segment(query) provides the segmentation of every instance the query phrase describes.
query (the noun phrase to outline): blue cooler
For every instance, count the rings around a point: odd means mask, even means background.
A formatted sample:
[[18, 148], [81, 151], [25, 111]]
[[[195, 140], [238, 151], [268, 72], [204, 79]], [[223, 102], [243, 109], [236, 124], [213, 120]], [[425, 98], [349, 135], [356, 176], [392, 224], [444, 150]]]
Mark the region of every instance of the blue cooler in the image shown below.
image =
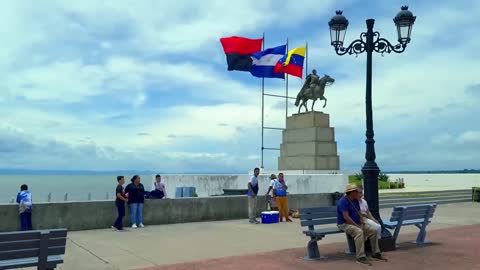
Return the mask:
[[261, 213], [261, 220], [262, 224], [266, 224], [279, 223], [279, 212], [277, 211], [265, 211]]

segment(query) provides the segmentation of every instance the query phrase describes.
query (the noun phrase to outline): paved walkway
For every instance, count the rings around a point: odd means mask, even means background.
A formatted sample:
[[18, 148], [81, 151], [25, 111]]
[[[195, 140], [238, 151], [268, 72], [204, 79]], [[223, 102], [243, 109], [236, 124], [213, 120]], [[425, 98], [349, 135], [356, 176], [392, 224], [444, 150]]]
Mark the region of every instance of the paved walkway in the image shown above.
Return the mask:
[[443, 270], [476, 269], [480, 266], [480, 256], [478, 256], [478, 242], [480, 238], [480, 225], [472, 225], [435, 230], [428, 233], [432, 243], [422, 247], [408, 243], [417, 236], [413, 234], [404, 235], [400, 240], [400, 246], [396, 251], [384, 253], [389, 261], [385, 262], [372, 261], [372, 267], [364, 266], [356, 264], [354, 256], [348, 256], [343, 251], [344, 246], [340, 243], [321, 245], [320, 250], [328, 259], [320, 261], [306, 261], [301, 258], [305, 255], [305, 248], [291, 249], [259, 254], [215, 259], [172, 265], [147, 268], [142, 270], [209, 270], [213, 269], [232, 270], [255, 269], [268, 270], [272, 269], [279, 270], [286, 270], [297, 269], [301, 270], [344, 269], [383, 269], [387, 270], [414, 269], [439, 269]]
[[[65, 261], [59, 268], [69, 270], [93, 269], [97, 270], [110, 269], [135, 269], [202, 260], [233, 256], [254, 254], [289, 249], [295, 249], [296, 258], [304, 255], [307, 238], [301, 234], [301, 229], [296, 219], [293, 223], [285, 223], [266, 225], [252, 225], [243, 220], [176, 224], [169, 225], [152, 226], [123, 233], [115, 232], [108, 229], [86, 231], [70, 232]], [[439, 205], [436, 215], [428, 231], [464, 225], [480, 224], [480, 204], [468, 203], [459, 203], [447, 205]], [[346, 247], [345, 236], [340, 234], [325, 237], [321, 242], [321, 248], [326, 244], [338, 242], [336, 249], [342, 250]], [[415, 227], [410, 227], [403, 229], [401, 235], [418, 231]], [[382, 209], [382, 216], [387, 218], [390, 213], [391, 209]]]

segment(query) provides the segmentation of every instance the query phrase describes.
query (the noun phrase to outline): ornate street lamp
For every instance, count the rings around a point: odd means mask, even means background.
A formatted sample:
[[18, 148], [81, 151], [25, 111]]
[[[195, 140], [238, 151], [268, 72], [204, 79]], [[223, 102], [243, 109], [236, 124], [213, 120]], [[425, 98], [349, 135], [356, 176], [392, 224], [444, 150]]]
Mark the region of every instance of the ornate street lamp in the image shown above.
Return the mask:
[[[354, 40], [349, 46], [345, 47], [343, 45], [348, 25], [348, 20], [342, 15], [342, 11], [336, 11], [336, 15], [329, 21], [331, 44], [338, 55], [353, 54], [357, 55], [366, 52], [367, 56], [366, 85], [366, 153], [365, 155], [366, 161], [362, 169], [364, 184], [365, 198], [369, 205], [370, 210], [377, 220], [381, 221], [379, 211], [378, 178], [380, 170], [375, 161], [376, 157], [374, 146], [374, 137], [372, 107], [372, 54], [374, 51], [382, 54], [391, 52], [402, 53], [410, 41], [411, 30], [416, 18], [409, 10], [407, 6], [402, 6], [400, 11], [393, 20], [397, 28], [398, 38], [398, 45], [393, 45], [384, 38], [380, 38], [380, 33], [373, 30], [375, 19], [366, 19], [367, 31], [360, 34], [360, 39]], [[390, 232], [383, 227], [382, 234], [382, 239], [391, 238]]]

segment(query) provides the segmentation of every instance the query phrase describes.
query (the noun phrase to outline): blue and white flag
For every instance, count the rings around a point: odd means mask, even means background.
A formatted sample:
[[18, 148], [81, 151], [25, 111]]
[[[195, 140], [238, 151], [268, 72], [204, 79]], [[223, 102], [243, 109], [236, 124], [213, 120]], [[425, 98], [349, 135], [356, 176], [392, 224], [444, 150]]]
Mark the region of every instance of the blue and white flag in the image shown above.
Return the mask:
[[252, 75], [256, 77], [267, 78], [280, 78], [284, 79], [284, 72], [274, 72], [274, 68], [277, 63], [286, 53], [286, 45], [276, 47], [267, 49], [263, 51], [252, 54], [253, 63], [250, 71]]

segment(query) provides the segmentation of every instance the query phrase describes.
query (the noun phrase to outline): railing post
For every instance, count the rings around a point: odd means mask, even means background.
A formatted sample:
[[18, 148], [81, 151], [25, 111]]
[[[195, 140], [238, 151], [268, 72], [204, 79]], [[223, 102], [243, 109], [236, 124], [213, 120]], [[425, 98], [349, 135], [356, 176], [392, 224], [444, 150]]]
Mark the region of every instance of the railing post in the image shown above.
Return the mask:
[[92, 195], [90, 191], [88, 194], [88, 201], [91, 201]]
[[65, 193], [64, 196], [64, 201], [68, 201], [68, 193]]

